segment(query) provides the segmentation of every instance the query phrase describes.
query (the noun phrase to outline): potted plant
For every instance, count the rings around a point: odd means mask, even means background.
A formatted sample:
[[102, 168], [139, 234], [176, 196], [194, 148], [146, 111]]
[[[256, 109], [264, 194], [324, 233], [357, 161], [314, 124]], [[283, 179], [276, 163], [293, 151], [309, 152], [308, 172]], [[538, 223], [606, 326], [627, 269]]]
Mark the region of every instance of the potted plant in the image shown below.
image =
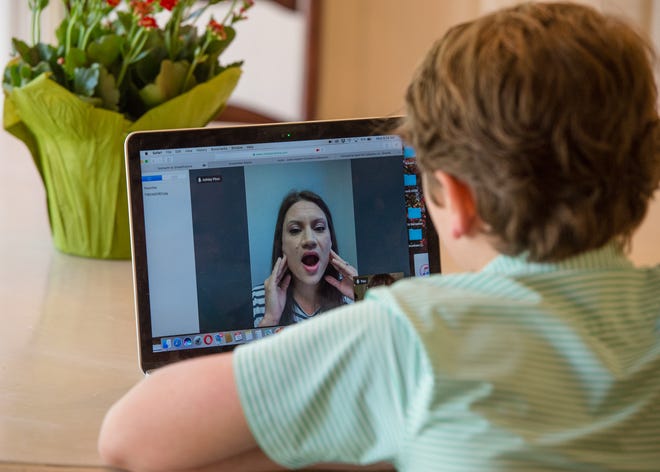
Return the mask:
[[124, 173], [123, 142], [128, 133], [137, 130], [204, 126], [216, 116], [225, 105], [241, 74], [241, 62], [222, 65], [219, 58], [236, 36], [234, 25], [246, 18], [245, 13], [253, 4], [253, 0], [227, 0], [227, 14], [221, 19], [210, 18], [203, 28], [197, 24], [207, 8], [224, 0], [201, 2], [190, 0], [64, 0], [65, 16], [56, 32], [56, 44], [43, 44], [40, 39], [40, 16], [49, 0], [29, 0], [32, 16], [32, 43], [13, 39], [14, 57], [5, 68], [3, 81], [4, 99], [3, 127], [27, 145], [45, 186], [50, 224], [55, 246], [65, 253], [98, 258], [130, 258], [127, 199]]

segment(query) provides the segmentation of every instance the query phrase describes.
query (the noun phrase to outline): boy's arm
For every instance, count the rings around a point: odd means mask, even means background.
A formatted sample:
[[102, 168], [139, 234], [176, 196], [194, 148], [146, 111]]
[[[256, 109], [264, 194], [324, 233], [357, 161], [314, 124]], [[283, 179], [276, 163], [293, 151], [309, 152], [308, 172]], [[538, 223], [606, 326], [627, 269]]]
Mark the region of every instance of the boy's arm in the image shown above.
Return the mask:
[[[286, 469], [274, 463], [261, 451], [248, 427], [240, 402], [233, 372], [232, 354], [228, 353], [178, 363], [155, 372], [138, 384], [111, 408], [103, 423], [99, 439], [99, 450], [104, 461], [113, 466], [129, 470], [190, 470], [273, 471]], [[341, 465], [316, 465], [309, 470], [392, 470], [390, 465], [381, 464], [364, 468]]]
[[109, 410], [101, 428], [99, 440], [99, 451], [104, 461], [113, 466], [130, 470], [174, 470], [199, 468], [257, 449], [257, 444], [249, 429], [241, 407], [233, 375], [232, 353], [203, 357], [193, 361], [185, 361], [157, 370], [134, 387]]

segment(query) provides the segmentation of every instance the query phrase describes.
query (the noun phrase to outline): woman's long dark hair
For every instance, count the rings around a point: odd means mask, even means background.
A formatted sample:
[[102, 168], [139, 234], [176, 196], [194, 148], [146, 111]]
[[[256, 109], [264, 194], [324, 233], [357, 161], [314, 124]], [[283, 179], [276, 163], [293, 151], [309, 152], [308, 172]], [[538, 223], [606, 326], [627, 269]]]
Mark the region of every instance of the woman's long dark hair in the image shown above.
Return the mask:
[[[332, 246], [332, 250], [338, 253], [338, 249], [332, 216], [328, 206], [320, 196], [315, 193], [308, 190], [294, 191], [288, 193], [284, 198], [280, 206], [276, 223], [274, 235], [271, 265], [271, 271], [274, 266], [278, 258], [283, 256], [282, 246], [283, 238], [283, 229], [284, 219], [287, 212], [295, 203], [302, 201], [307, 201], [313, 203], [319, 207], [325, 215], [330, 233]], [[319, 283], [319, 292], [321, 299], [321, 309], [324, 311], [343, 304], [343, 296], [338, 290], [322, 278]], [[285, 306], [279, 324], [286, 325], [293, 323], [293, 283], [291, 283], [288, 288]], [[339, 278], [339, 273], [332, 264], [328, 263], [324, 275], [329, 275], [335, 278]]]

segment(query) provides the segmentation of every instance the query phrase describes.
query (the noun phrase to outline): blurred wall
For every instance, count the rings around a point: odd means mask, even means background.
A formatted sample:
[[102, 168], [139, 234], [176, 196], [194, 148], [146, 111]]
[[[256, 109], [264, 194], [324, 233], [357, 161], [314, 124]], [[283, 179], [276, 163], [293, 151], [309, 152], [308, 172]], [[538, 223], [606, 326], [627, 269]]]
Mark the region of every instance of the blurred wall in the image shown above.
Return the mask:
[[[403, 97], [407, 83], [415, 67], [431, 44], [451, 25], [468, 20], [493, 9], [518, 2], [491, 0], [464, 0], [459, 2], [431, 0], [323, 0], [322, 12], [318, 110], [318, 118], [322, 119], [400, 114], [404, 112]], [[627, 17], [658, 46], [660, 34], [660, 0], [619, 0], [615, 1], [582, 1], [598, 8]], [[631, 254], [633, 261], [638, 265], [660, 264], [660, 193], [659, 191], [645, 221], [636, 234]], [[450, 271], [458, 270], [456, 264], [443, 253], [443, 269]]]

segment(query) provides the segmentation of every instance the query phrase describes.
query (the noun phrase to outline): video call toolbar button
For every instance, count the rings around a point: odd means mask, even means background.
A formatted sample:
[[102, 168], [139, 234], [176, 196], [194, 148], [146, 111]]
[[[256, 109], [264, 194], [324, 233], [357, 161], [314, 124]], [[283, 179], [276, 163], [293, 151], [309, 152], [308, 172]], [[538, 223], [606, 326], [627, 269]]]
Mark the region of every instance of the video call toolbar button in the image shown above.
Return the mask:
[[419, 241], [423, 239], [423, 236], [422, 229], [410, 229], [408, 230], [409, 240], [412, 241]]
[[404, 174], [404, 185], [407, 186], [416, 186], [417, 184], [417, 176], [414, 174]]
[[408, 219], [418, 219], [422, 218], [422, 212], [421, 208], [412, 207], [408, 207], [407, 211], [408, 217]]

